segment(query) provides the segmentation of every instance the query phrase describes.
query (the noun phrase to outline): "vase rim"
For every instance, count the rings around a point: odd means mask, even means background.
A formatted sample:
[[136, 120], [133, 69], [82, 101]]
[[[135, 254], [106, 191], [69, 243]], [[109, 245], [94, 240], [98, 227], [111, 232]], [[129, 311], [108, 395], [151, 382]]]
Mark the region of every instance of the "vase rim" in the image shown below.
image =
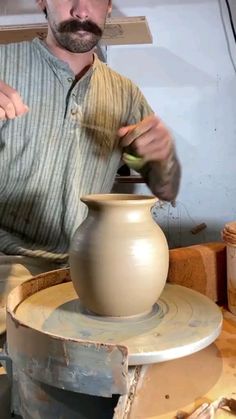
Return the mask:
[[131, 194], [117, 193], [110, 193], [106, 194], [91, 194], [85, 195], [80, 198], [80, 200], [86, 204], [87, 203], [96, 203], [102, 205], [124, 205], [128, 204], [130, 205], [155, 204], [158, 200], [158, 198], [152, 195]]

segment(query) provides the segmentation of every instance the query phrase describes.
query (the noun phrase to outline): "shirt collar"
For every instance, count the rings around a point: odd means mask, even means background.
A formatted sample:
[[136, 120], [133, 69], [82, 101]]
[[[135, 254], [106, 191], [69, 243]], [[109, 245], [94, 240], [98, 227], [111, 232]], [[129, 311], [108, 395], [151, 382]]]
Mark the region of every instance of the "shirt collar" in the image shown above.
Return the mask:
[[[34, 38], [32, 42], [34, 46], [38, 49], [40, 53], [48, 63], [56, 69], [60, 71], [60, 70], [67, 73], [68, 75], [69, 73], [72, 78], [76, 78], [73, 72], [67, 63], [54, 55], [49, 48], [46, 43], [38, 38]], [[94, 61], [92, 65], [89, 69], [84, 76], [88, 75], [95, 70], [99, 63], [99, 59], [95, 53], [94, 54]]]

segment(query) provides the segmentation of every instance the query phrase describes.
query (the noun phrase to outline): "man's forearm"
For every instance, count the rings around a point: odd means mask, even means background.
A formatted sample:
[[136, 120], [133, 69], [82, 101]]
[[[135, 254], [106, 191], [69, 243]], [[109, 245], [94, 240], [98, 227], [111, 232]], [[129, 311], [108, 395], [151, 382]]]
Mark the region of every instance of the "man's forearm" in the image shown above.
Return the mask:
[[181, 167], [174, 148], [173, 148], [169, 157], [167, 161], [159, 162], [148, 162], [140, 169], [140, 173], [153, 194], [161, 200], [168, 201], [174, 201], [176, 197], [179, 190], [180, 181], [181, 175]]

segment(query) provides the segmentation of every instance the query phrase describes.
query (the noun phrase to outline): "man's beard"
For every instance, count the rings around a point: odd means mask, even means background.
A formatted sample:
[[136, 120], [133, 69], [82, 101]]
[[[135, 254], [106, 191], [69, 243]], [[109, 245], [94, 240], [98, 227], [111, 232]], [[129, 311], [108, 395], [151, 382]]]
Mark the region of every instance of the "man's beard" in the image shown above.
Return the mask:
[[[91, 21], [80, 21], [73, 19], [62, 22], [57, 25], [54, 23], [52, 23], [51, 28], [53, 34], [58, 44], [67, 50], [74, 53], [85, 53], [91, 51], [98, 43], [102, 36], [103, 31], [98, 25]], [[85, 35], [77, 33], [79, 31], [84, 31], [88, 32]]]

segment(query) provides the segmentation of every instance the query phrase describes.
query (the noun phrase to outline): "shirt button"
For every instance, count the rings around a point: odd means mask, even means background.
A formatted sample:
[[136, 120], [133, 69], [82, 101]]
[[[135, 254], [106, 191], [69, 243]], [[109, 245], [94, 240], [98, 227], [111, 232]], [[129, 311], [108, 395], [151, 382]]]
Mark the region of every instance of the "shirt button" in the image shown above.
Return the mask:
[[77, 114], [77, 110], [76, 109], [72, 109], [71, 112], [72, 115], [76, 115]]
[[67, 81], [71, 83], [75, 80], [74, 79], [70, 77], [66, 80], [69, 80]]

